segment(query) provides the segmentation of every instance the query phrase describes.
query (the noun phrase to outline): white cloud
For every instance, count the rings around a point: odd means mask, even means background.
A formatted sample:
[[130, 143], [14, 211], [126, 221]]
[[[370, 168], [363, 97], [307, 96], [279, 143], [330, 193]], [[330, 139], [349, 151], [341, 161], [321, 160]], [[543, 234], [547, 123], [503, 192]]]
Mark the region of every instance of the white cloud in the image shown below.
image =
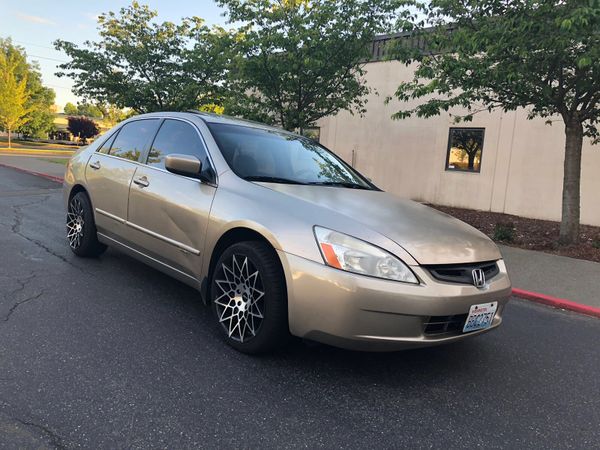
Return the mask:
[[87, 13], [83, 13], [83, 16], [92, 21], [97, 22], [98, 19], [100, 14], [85, 12]]
[[39, 24], [52, 25], [56, 25], [56, 23], [49, 19], [43, 17], [31, 15], [26, 14], [18, 12], [17, 15], [20, 19], [30, 22]]

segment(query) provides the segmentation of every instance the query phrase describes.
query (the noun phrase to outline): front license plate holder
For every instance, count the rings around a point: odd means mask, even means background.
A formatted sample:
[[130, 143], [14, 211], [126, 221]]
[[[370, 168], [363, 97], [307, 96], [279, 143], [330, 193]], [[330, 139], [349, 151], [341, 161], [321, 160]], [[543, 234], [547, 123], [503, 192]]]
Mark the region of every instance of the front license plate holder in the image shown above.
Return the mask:
[[464, 333], [488, 328], [490, 327], [498, 307], [498, 301], [480, 304], [471, 305], [463, 330]]

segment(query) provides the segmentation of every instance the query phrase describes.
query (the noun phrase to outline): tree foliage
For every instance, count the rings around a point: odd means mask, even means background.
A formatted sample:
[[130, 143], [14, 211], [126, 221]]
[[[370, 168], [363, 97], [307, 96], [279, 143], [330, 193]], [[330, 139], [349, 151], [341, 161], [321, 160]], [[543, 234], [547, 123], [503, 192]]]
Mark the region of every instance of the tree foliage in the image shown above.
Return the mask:
[[86, 102], [80, 103], [76, 105], [70, 102], [65, 105], [63, 110], [65, 114], [73, 116], [78, 115], [87, 117], [92, 118], [96, 118], [103, 119], [103, 112], [101, 108], [94, 104]]
[[0, 53], [0, 123], [4, 129], [8, 132], [8, 146], [11, 147], [11, 133], [17, 128], [27, 122], [27, 116], [29, 109], [26, 105], [29, 99], [29, 94], [27, 90], [27, 77], [18, 79], [16, 74], [17, 60], [13, 55], [7, 57], [4, 53]]
[[230, 22], [241, 24], [235, 39], [236, 53], [230, 75], [233, 92], [237, 93], [226, 109], [248, 117], [275, 123], [289, 130], [307, 128], [320, 118], [345, 110], [362, 113], [366, 104], [365, 95], [370, 91], [363, 79], [363, 64], [369, 55], [368, 48], [374, 34], [382, 30], [389, 20], [393, 2], [376, 0], [218, 0], [219, 5], [227, 7]]
[[63, 108], [64, 114], [71, 116], [74, 116], [80, 114], [76, 105], [70, 102], [67, 102]]
[[86, 102], [77, 104], [77, 110], [78, 114], [86, 117], [93, 118], [99, 118], [99, 119], [103, 118], [103, 113], [101, 109], [96, 105]]
[[77, 116], [73, 117], [71, 115], [68, 119], [68, 124], [67, 128], [70, 133], [74, 136], [78, 138], [85, 144], [88, 139], [98, 135], [100, 131], [96, 123], [92, 120], [86, 117], [82, 116]]
[[130, 110], [127, 111], [119, 108], [114, 105], [110, 104], [100, 104], [96, 106], [101, 112], [104, 124], [108, 127], [112, 127], [118, 123], [136, 114]]
[[71, 58], [70, 62], [60, 65], [58, 76], [68, 76], [74, 79], [74, 92], [82, 98], [104, 104], [113, 104], [119, 108], [130, 108], [139, 113], [164, 110], [182, 110], [199, 107], [208, 103], [220, 103], [222, 94], [221, 87], [227, 60], [228, 34], [221, 28], [208, 28], [199, 17], [185, 18], [178, 24], [170, 22], [155, 22], [157, 13], [135, 1], [129, 6], [121, 9], [119, 13], [110, 12], [100, 15], [98, 20], [100, 40], [96, 42], [86, 41], [83, 47], [61, 40], [55, 41], [55, 47], [63, 51]]
[[514, 2], [499, 0], [435, 0], [419, 5], [421, 21], [413, 21], [413, 33], [419, 35], [426, 44], [426, 50], [399, 45], [393, 56], [409, 63], [416, 63], [414, 79], [400, 84], [395, 97], [406, 102], [420, 100], [414, 107], [396, 112], [395, 119], [412, 116], [429, 117], [459, 107], [467, 113], [454, 116], [456, 120], [471, 120], [478, 111], [527, 109], [529, 117], [560, 118], [565, 124], [565, 167], [563, 187], [563, 212], [560, 241], [564, 243], [571, 243], [578, 239], [580, 208], [580, 173], [582, 140], [584, 135], [597, 140], [600, 108], [600, 2], [596, 0], [525, 0]]
[[27, 56], [23, 48], [14, 45], [10, 39], [0, 39], [0, 51], [8, 60], [12, 60], [14, 67], [13, 71], [16, 81], [26, 80], [25, 85], [26, 86], [27, 100], [24, 105], [27, 112], [25, 121], [13, 130], [27, 136], [41, 138], [46, 137], [48, 132], [52, 130], [54, 117], [53, 108], [55, 97], [54, 90], [47, 87], [43, 86], [39, 66], [35, 63], [31, 63], [27, 61]]

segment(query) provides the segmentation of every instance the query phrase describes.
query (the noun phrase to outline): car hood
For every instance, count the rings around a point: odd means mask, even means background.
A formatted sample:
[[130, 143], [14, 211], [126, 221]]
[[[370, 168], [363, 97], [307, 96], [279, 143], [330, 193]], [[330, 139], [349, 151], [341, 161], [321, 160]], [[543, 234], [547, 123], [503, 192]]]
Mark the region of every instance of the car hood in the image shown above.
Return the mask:
[[420, 264], [426, 265], [435, 264], [452, 264], [496, 260], [502, 258], [498, 248], [487, 236], [461, 221], [448, 215], [416, 202], [399, 198], [388, 193], [380, 191], [319, 186], [291, 185], [285, 184], [259, 183], [264, 186], [279, 192], [339, 213], [389, 238], [405, 249]]

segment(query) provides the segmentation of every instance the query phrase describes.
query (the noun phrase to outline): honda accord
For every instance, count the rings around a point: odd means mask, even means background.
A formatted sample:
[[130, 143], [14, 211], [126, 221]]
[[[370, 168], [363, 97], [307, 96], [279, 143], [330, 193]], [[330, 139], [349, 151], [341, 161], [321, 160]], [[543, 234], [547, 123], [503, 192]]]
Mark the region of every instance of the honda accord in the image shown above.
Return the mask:
[[290, 132], [252, 122], [199, 112], [139, 114], [121, 123], [72, 157], [67, 167], [64, 185], [68, 245], [77, 256], [98, 257], [109, 245], [198, 289], [200, 299], [211, 306], [216, 326], [225, 341], [242, 352], [259, 354], [283, 346], [291, 335], [356, 350], [394, 350], [454, 342], [481, 334], [499, 326], [512, 288], [498, 247], [485, 235], [454, 218], [423, 205], [386, 193], [318, 142]]

